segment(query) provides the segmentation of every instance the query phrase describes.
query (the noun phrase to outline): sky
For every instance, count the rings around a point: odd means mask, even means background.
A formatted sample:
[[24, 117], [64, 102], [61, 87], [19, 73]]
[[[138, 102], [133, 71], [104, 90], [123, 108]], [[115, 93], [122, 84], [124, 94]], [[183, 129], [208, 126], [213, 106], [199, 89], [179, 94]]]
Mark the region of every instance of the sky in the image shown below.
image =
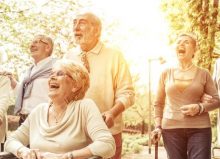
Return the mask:
[[[165, 18], [163, 14], [160, 9], [160, 0], [152, 0], [154, 1], [146, 0], [137, 0], [133, 1], [121, 0], [93, 0], [93, 10], [100, 14], [105, 14], [106, 21], [116, 20], [116, 19], [120, 22], [119, 29], [119, 35], [123, 36], [126, 32], [128, 27], [136, 33], [132, 34], [126, 33], [130, 36], [126, 40], [119, 42], [121, 47], [124, 52], [126, 58], [133, 61], [131, 68], [132, 72], [139, 73], [140, 75], [140, 84], [144, 85], [148, 84], [149, 76], [148, 70], [151, 75], [152, 90], [154, 91], [156, 88], [156, 83], [160, 73], [163, 68], [169, 65], [168, 63], [161, 65], [158, 57], [162, 57], [168, 61], [172, 61], [174, 54], [173, 54], [171, 46], [168, 45], [168, 34], [169, 28]], [[150, 60], [151, 69], [148, 68]], [[124, 30], [124, 34], [122, 33]]]

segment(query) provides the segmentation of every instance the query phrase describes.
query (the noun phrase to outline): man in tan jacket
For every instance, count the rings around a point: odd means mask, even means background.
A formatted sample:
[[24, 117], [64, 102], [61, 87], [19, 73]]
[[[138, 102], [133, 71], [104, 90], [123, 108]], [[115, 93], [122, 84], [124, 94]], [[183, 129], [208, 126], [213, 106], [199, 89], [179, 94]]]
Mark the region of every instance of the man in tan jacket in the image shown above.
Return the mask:
[[86, 97], [93, 99], [96, 103], [103, 116], [103, 119], [113, 135], [116, 145], [116, 153], [113, 159], [121, 159], [122, 141], [122, 132], [123, 128], [122, 113], [125, 109], [131, 106], [134, 102], [134, 91], [131, 77], [128, 66], [122, 54], [119, 50], [109, 46], [100, 41], [101, 32], [101, 28], [102, 28], [100, 19], [92, 13], [85, 13], [83, 14], [77, 15], [73, 22], [73, 29], [76, 42], [80, 48], [73, 53], [67, 54], [64, 58], [72, 59], [81, 63], [86, 67], [89, 73], [90, 79], [90, 87], [86, 93]]

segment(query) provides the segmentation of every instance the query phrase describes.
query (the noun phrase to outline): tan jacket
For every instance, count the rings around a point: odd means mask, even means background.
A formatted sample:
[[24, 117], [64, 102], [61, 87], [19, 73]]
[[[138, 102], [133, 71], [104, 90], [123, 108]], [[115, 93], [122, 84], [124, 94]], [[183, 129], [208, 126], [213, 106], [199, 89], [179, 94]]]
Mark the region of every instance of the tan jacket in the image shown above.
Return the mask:
[[[91, 50], [87, 54], [90, 70], [89, 77], [90, 75], [90, 86], [85, 97], [93, 99], [101, 112], [102, 113], [109, 110], [119, 101], [127, 108], [134, 104], [134, 97], [135, 95], [131, 77], [128, 65], [123, 56], [121, 52], [117, 49], [109, 46], [99, 41], [96, 46]], [[122, 114], [121, 114], [114, 120], [114, 126], [110, 130], [112, 133], [114, 135], [122, 132], [123, 127]], [[82, 64], [81, 57], [82, 51], [78, 50], [74, 50], [72, 53], [66, 54], [64, 58], [70, 59]]]

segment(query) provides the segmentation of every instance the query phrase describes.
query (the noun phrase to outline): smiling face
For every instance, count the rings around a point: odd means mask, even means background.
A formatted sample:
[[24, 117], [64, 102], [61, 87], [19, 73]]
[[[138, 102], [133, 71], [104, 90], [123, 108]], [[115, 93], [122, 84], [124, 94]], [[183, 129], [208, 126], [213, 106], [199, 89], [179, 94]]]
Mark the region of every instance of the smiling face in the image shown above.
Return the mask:
[[87, 13], [79, 15], [73, 20], [73, 30], [75, 39], [77, 44], [79, 44], [82, 50], [84, 51], [88, 51], [92, 49], [97, 43], [99, 39], [101, 30], [101, 23], [99, 19], [94, 15], [90, 13]]
[[68, 103], [73, 100], [77, 100], [82, 99], [85, 95], [86, 92], [89, 87], [89, 75], [85, 68], [79, 64], [75, 63], [74, 62], [70, 60], [63, 59], [61, 60], [57, 60], [53, 67], [50, 77], [48, 81], [49, 89], [49, 96], [52, 100], [53, 102], [55, 101], [60, 102], [64, 102]]
[[63, 101], [61, 100], [68, 101], [72, 99], [70, 99], [73, 93], [74, 92], [75, 92], [74, 82], [71, 76], [59, 65], [55, 65], [52, 70], [50, 77], [48, 81], [49, 89], [49, 96], [53, 101], [53, 99]]
[[35, 64], [36, 63], [42, 60], [43, 59], [44, 59], [51, 55], [53, 45], [52, 47], [52, 40], [51, 40], [48, 38], [42, 35], [39, 35], [35, 37], [30, 45], [30, 50], [32, 58], [35, 60]]
[[196, 50], [196, 43], [194, 39], [192, 39], [192, 37], [186, 35], [182, 35], [178, 37], [176, 44], [176, 53], [178, 60], [183, 61], [188, 61], [192, 60], [193, 56], [194, 57]]

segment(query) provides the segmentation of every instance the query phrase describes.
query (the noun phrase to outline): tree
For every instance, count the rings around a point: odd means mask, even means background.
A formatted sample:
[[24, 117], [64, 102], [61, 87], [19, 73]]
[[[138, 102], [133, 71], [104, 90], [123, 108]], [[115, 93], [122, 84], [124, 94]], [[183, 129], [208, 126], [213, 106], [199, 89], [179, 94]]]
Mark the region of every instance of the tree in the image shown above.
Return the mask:
[[199, 48], [198, 55], [196, 59], [196, 63], [200, 66], [211, 70], [211, 66], [213, 58], [213, 50], [215, 46], [215, 35], [217, 31], [220, 31], [217, 24], [218, 10], [218, 0], [210, 1], [212, 0], [199, 0], [201, 1], [194, 0], [181, 0], [177, 1], [173, 0], [162, 0], [162, 8], [165, 13], [171, 27], [172, 28], [170, 38], [171, 43], [173, 42], [179, 32], [183, 31], [186, 32], [193, 32], [197, 35], [199, 43]]

